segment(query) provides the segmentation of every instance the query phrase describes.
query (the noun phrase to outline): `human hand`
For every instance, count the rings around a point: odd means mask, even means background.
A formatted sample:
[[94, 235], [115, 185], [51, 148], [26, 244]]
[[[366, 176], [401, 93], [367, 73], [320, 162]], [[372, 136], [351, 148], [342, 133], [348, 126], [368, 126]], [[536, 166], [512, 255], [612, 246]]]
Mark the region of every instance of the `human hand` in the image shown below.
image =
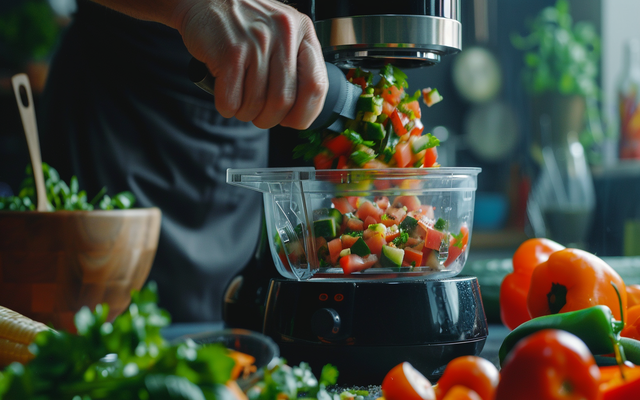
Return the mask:
[[321, 111], [328, 88], [328, 78], [320, 46], [312, 22], [308, 17], [289, 6], [273, 0], [186, 0], [176, 7], [173, 24], [180, 32], [187, 48], [195, 58], [205, 63], [216, 80], [214, 92], [216, 108], [221, 115], [227, 118], [234, 117], [243, 121], [251, 121], [259, 128], [269, 128], [278, 124], [297, 129], [306, 129], [315, 119]]

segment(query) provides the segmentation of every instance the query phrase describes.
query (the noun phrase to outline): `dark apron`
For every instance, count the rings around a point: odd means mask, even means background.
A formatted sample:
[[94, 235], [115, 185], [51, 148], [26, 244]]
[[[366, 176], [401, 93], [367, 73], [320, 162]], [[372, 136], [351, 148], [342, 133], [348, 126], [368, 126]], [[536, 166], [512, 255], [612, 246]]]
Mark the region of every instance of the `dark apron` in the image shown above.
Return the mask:
[[221, 319], [222, 295], [227, 283], [253, 256], [261, 229], [262, 205], [260, 194], [225, 184], [226, 168], [254, 168], [267, 166], [268, 132], [234, 119], [224, 119], [215, 111], [212, 97], [193, 85], [187, 78], [187, 67], [190, 56], [177, 32], [160, 24], [138, 21], [89, 2], [81, 0], [73, 22], [66, 32], [54, 59], [43, 98], [38, 108], [43, 160], [58, 169], [65, 181], [75, 174], [91, 199], [105, 185], [111, 195], [124, 190], [131, 190], [137, 197], [136, 207], [158, 206], [162, 211], [162, 229], [157, 253], [149, 279], [158, 282], [161, 305], [171, 313], [174, 321], [217, 321]]

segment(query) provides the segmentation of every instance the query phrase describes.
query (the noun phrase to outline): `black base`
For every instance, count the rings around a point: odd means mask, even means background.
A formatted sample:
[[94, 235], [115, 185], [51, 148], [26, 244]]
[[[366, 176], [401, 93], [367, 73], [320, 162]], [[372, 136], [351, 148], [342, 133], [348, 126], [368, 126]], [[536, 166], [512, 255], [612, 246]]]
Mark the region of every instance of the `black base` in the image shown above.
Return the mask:
[[339, 385], [379, 385], [387, 372], [401, 362], [408, 361], [433, 382], [437, 381], [447, 363], [458, 356], [480, 354], [489, 333], [476, 277], [459, 276], [440, 280], [380, 281], [313, 281], [299, 282], [274, 278], [269, 287], [263, 332], [273, 338], [280, 348], [281, 354], [289, 364], [309, 363], [316, 374], [327, 363], [337, 366], [340, 373]]

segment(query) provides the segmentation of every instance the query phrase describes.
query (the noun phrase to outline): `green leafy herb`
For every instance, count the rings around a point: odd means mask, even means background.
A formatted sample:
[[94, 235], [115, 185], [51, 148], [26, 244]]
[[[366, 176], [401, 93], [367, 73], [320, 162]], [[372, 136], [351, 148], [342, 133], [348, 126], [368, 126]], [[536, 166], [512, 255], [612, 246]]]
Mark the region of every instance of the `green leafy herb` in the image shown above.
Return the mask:
[[409, 234], [406, 232], [401, 232], [399, 236], [394, 239], [392, 241], [395, 246], [400, 248], [401, 247], [406, 243], [409, 237]]
[[321, 153], [324, 149], [322, 146], [323, 135], [321, 131], [306, 130], [299, 133], [299, 137], [308, 141], [308, 143], [304, 143], [296, 146], [293, 151], [293, 157], [294, 159], [302, 157], [306, 161], [312, 160], [315, 156]]
[[[46, 163], [42, 163], [48, 205], [50, 211], [67, 210], [93, 210], [97, 202], [99, 202], [99, 208], [104, 210], [121, 209], [128, 209], [134, 206], [135, 198], [131, 192], [126, 191], [117, 194], [112, 198], [106, 194], [107, 190], [105, 186], [91, 201], [87, 201], [87, 192], [79, 189], [79, 183], [76, 175], [71, 178], [69, 185], [61, 179], [57, 171]], [[0, 210], [19, 211], [31, 211], [36, 209], [36, 197], [35, 182], [31, 165], [28, 165], [25, 171], [26, 176], [21, 184], [18, 196], [0, 197]]]
[[434, 228], [438, 230], [442, 231], [446, 229], [448, 225], [447, 221], [442, 218], [439, 218], [434, 225]]
[[454, 246], [461, 248], [463, 247], [463, 240], [464, 234], [461, 230], [458, 234], [452, 234], [453, 237], [455, 241]]
[[375, 142], [371, 141], [367, 141], [363, 140], [362, 136], [355, 131], [350, 129], [346, 129], [342, 134], [343, 135], [349, 139], [355, 145], [357, 145], [362, 144], [362, 145], [370, 147], [375, 145]]
[[364, 232], [362, 231], [354, 231], [350, 230], [344, 232], [343, 235], [347, 235], [353, 237], [362, 237]]
[[383, 78], [385, 82], [384, 87], [393, 86], [400, 88], [408, 88], [407, 75], [398, 68], [394, 68], [391, 64], [387, 64], [381, 69], [379, 74]]
[[528, 36], [511, 35], [511, 43], [518, 49], [524, 51], [525, 68], [523, 72], [526, 87], [534, 94], [553, 92], [564, 94], [576, 94], [596, 97], [598, 93], [598, 78], [600, 62], [600, 39], [593, 25], [587, 22], [579, 22], [574, 25], [567, 0], [558, 0], [555, 5], [544, 8], [532, 22]]

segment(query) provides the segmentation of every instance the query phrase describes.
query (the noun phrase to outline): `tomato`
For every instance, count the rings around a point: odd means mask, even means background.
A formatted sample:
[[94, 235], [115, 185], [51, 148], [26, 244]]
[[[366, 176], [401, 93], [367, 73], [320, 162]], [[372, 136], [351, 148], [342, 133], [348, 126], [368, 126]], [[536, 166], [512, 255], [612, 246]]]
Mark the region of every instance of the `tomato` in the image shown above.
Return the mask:
[[366, 201], [361, 204], [356, 212], [356, 216], [360, 219], [364, 221], [370, 215], [376, 222], [380, 222], [383, 211], [372, 203], [367, 201]]
[[456, 260], [462, 253], [466, 251], [466, 247], [468, 242], [469, 232], [467, 225], [463, 225], [458, 236], [459, 237], [455, 237], [451, 236], [447, 259], [444, 263], [444, 267], [448, 266]]
[[352, 82], [353, 84], [361, 86], [362, 89], [365, 90], [367, 86], [367, 83], [365, 77], [356, 77], [352, 79]]
[[385, 400], [435, 400], [436, 396], [433, 388], [429, 380], [417, 370], [409, 362], [403, 362], [390, 370], [385, 377], [382, 383], [381, 389]]
[[500, 375], [497, 368], [491, 362], [484, 358], [476, 356], [462, 356], [453, 360], [446, 366], [445, 370], [436, 387], [436, 394], [438, 399], [442, 399], [453, 386], [460, 385], [469, 388], [476, 392], [482, 400], [493, 400], [496, 388], [500, 379]]
[[342, 250], [342, 243], [340, 238], [336, 238], [328, 242], [327, 245], [329, 250], [331, 263], [333, 265], [335, 265], [338, 260], [340, 253]]
[[422, 118], [421, 117], [421, 109], [418, 101], [416, 100], [411, 102], [404, 104], [404, 107], [408, 110], [413, 111], [416, 119]]
[[364, 229], [364, 223], [361, 219], [357, 218], [350, 218], [347, 223], [347, 228], [352, 231], [363, 231]]
[[316, 155], [313, 160], [314, 164], [314, 167], [318, 170], [327, 169], [331, 169], [333, 164], [334, 156], [323, 152]]
[[343, 155], [351, 153], [353, 147], [353, 143], [344, 135], [340, 134], [332, 138], [327, 139], [323, 144], [326, 148], [330, 150], [335, 156]]
[[412, 119], [413, 125], [413, 126], [411, 130], [410, 131], [410, 135], [418, 137], [421, 136], [424, 130], [424, 126], [420, 119], [414, 119], [413, 121]]
[[[392, 205], [385, 210], [385, 214], [387, 215], [388, 219], [389, 220], [394, 221], [395, 224], [400, 224], [400, 223], [404, 218], [407, 214], [407, 211], [401, 205]], [[395, 200], [394, 203], [395, 204]]]
[[565, 331], [547, 329], [532, 334], [520, 340], [507, 357], [500, 373], [501, 377], [496, 392], [495, 400], [532, 400], [573, 399], [596, 400], [600, 397], [599, 387], [600, 379], [600, 372], [591, 353], [585, 343], [575, 335]]
[[383, 102], [383, 106], [382, 111], [385, 115], [390, 116], [393, 112], [395, 110], [395, 106], [385, 100]]
[[382, 98], [389, 103], [394, 107], [398, 105], [404, 90], [403, 88], [398, 88], [394, 86], [389, 87], [384, 89], [381, 94]]
[[388, 230], [387, 231], [385, 235], [385, 240], [387, 243], [391, 242], [396, 238], [400, 236], [400, 231], [399, 229], [394, 231]]
[[500, 287], [500, 311], [503, 324], [510, 329], [514, 329], [522, 323], [531, 319], [527, 306], [527, 297], [531, 281], [532, 272], [535, 267], [541, 263], [548, 260], [549, 256], [553, 253], [565, 247], [551, 240], [543, 238], [534, 238], [523, 242], [518, 248], [514, 254], [512, 259], [514, 272], [507, 275], [503, 280]]
[[380, 209], [386, 210], [388, 207], [390, 203], [389, 198], [386, 196], [377, 196], [379, 197], [375, 197], [374, 201]]
[[365, 242], [369, 248], [372, 254], [374, 254], [380, 257], [383, 246], [387, 243], [385, 239], [382, 235], [378, 234], [374, 234], [373, 236], [365, 240]]
[[356, 209], [356, 208], [352, 206], [349, 202], [347, 198], [343, 197], [337, 197], [331, 199], [332, 203], [336, 209], [342, 213], [342, 214], [351, 213], [357, 210]]
[[[396, 108], [389, 117], [396, 135], [400, 137], [408, 133], [404, 125], [405, 125], [404, 120], [403, 122], [401, 114]], [[396, 153], [397, 151], [397, 145], [396, 147]]]
[[442, 400], [482, 400], [482, 398], [473, 390], [461, 385], [456, 385], [450, 389]]
[[435, 165], [437, 161], [438, 154], [437, 153], [437, 149], [436, 147], [432, 147], [426, 149], [425, 157], [424, 158], [423, 167], [431, 167]]
[[405, 247], [404, 252], [404, 257], [403, 261], [408, 263], [407, 264], [415, 267], [419, 267], [422, 266], [422, 259], [423, 255], [422, 251], [417, 250], [410, 247]]
[[373, 224], [377, 224], [377, 222], [375, 218], [371, 216], [367, 216], [364, 221], [364, 225], [363, 226], [365, 230], [371, 225]]
[[350, 254], [350, 255], [340, 258], [340, 266], [345, 274], [349, 274], [361, 271], [370, 268], [378, 261], [378, 257], [376, 255], [372, 254], [362, 257], [354, 254]]
[[421, 209], [421, 202], [417, 196], [410, 196], [404, 195], [406, 196], [397, 196], [394, 200], [392, 204], [393, 207], [406, 207], [408, 213], [414, 211]]
[[443, 241], [445, 240], [447, 234], [444, 232], [436, 229], [432, 226], [428, 225], [421, 220], [418, 221], [418, 226], [422, 228], [426, 234], [425, 239], [425, 247], [434, 250], [439, 251]]
[[345, 234], [341, 236], [342, 246], [343, 249], [347, 248], [351, 248], [359, 238], [360, 237], [355, 236], [351, 236]]
[[338, 162], [336, 168], [337, 169], [346, 169], [348, 168], [347, 161], [348, 160], [347, 156], [343, 155], [342, 155], [338, 157]]
[[398, 143], [396, 146], [396, 150], [393, 156], [399, 168], [411, 167], [412, 155], [412, 151], [409, 143]]

